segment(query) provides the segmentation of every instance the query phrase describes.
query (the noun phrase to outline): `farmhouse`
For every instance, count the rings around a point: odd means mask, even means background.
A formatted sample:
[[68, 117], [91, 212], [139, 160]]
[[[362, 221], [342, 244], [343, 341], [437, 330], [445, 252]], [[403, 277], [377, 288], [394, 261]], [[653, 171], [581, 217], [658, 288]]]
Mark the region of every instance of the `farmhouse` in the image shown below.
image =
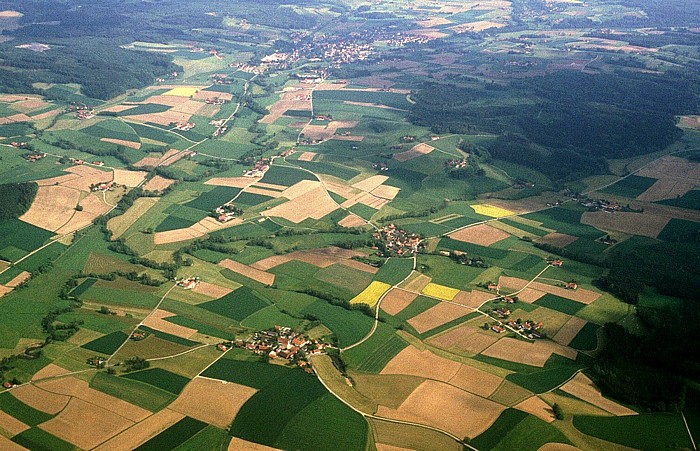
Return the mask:
[[199, 283], [201, 278], [197, 277], [188, 277], [190, 278], [185, 278], [176, 283], [178, 284], [177, 285], [182, 288], [187, 290], [195, 288]]

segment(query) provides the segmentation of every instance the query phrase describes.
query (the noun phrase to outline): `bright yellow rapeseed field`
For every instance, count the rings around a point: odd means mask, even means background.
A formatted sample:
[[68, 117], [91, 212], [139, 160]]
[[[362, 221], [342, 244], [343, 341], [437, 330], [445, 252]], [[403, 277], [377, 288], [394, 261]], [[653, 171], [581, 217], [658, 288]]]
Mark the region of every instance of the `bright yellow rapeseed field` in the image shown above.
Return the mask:
[[433, 283], [429, 283], [422, 291], [423, 294], [437, 298], [450, 301], [456, 297], [459, 292], [459, 290], [445, 286]]
[[374, 281], [359, 294], [350, 301], [351, 304], [363, 303], [368, 305], [373, 308], [377, 303], [382, 295], [388, 291], [391, 287], [389, 284], [377, 281]]
[[512, 211], [498, 207], [493, 206], [486, 204], [480, 204], [476, 205], [471, 205], [471, 206], [477, 214], [497, 218], [503, 217], [510, 216], [514, 214]]
[[169, 96], [186, 97], [190, 97], [194, 95], [198, 92], [198, 89], [193, 87], [179, 87], [169, 90], [162, 95]]

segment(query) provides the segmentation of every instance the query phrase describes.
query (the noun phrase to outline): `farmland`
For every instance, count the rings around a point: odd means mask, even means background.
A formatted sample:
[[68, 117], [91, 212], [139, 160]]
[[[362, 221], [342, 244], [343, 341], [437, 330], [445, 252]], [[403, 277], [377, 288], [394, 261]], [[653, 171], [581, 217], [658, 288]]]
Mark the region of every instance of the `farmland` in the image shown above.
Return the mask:
[[0, 137], [0, 448], [60, 449], [439, 449], [535, 449], [691, 448], [697, 441], [697, 355], [687, 348], [698, 339], [700, 288], [700, 153], [700, 75], [698, 71], [700, 15], [679, 0], [657, 3], [636, 1], [480, 2], [360, 2], [319, 0], [282, 2], [159, 1], [128, 5], [83, 2], [80, 7], [10, 0], [1, 14]]

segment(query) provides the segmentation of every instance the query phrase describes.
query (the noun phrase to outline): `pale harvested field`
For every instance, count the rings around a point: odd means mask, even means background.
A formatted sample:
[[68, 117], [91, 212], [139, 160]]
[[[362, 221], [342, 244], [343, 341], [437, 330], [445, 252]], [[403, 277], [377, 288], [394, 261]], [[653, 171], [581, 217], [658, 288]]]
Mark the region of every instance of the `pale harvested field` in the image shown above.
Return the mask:
[[272, 124], [281, 117], [282, 117], [287, 110], [292, 110], [311, 111], [311, 101], [306, 99], [313, 92], [309, 89], [300, 89], [296, 90], [285, 92], [280, 99], [269, 108], [270, 112], [260, 120], [261, 123], [266, 124]]
[[609, 213], [600, 211], [594, 212], [586, 212], [582, 215], [581, 222], [583, 224], [590, 225], [602, 230], [609, 231], [619, 231], [625, 233], [656, 238], [658, 235], [669, 222], [671, 218], [666, 216], [659, 216], [650, 214], [629, 212], [621, 212]]
[[0, 435], [0, 449], [1, 449], [5, 451], [25, 451], [28, 449], [21, 446], [19, 445], [2, 435]]
[[339, 264], [371, 274], [376, 274], [379, 270], [379, 268], [372, 266], [362, 262], [350, 259], [344, 259], [338, 262]]
[[166, 321], [165, 319], [171, 317], [176, 316], [176, 314], [164, 310], [158, 309], [143, 321], [143, 325], [159, 331], [187, 339], [193, 336], [197, 331], [197, 330]]
[[51, 363], [43, 368], [39, 371], [33, 375], [32, 380], [33, 381], [59, 376], [69, 373], [69, 371], [55, 364]]
[[553, 232], [541, 237], [536, 240], [538, 243], [542, 243], [552, 245], [556, 247], [563, 248], [572, 243], [576, 241], [578, 237], [556, 232]]
[[510, 235], [503, 231], [490, 226], [487, 224], [480, 224], [475, 226], [462, 229], [449, 235], [450, 238], [460, 241], [479, 245], [487, 247], [509, 237]]
[[278, 191], [271, 190], [260, 188], [256, 186], [246, 187], [245, 192], [275, 198], [281, 197], [282, 193]]
[[257, 182], [256, 184], [255, 182], [255, 187], [281, 192], [286, 190], [290, 187], [284, 185], [280, 185], [268, 183]]
[[461, 317], [467, 315], [473, 311], [462, 306], [444, 302], [442, 302], [437, 305], [415, 316], [407, 321], [418, 333], [423, 333]]
[[478, 290], [474, 290], [470, 291], [461, 291], [456, 295], [452, 301], [472, 308], [477, 308], [485, 302], [490, 299], [496, 297], [494, 293], [487, 292]]
[[143, 198], [138, 198], [130, 208], [123, 214], [110, 219], [107, 224], [108, 228], [113, 232], [113, 238], [115, 239], [121, 237], [134, 223], [138, 219], [157, 203], [159, 199], [155, 197], [147, 197]]
[[428, 276], [421, 273], [416, 273], [412, 276], [405, 282], [401, 284], [401, 288], [408, 291], [419, 293], [430, 283], [432, 279]]
[[324, 180], [326, 187], [329, 191], [337, 194], [347, 199], [348, 199], [356, 195], [358, 191], [352, 188], [342, 184], [327, 180]]
[[87, 192], [90, 192], [90, 186], [99, 183], [113, 181], [114, 177], [112, 171], [103, 171], [87, 165], [76, 165], [66, 169], [66, 171], [75, 174], [80, 177], [61, 183], [61, 185]]
[[0, 125], [3, 125], [18, 122], [29, 122], [33, 121], [33, 119], [25, 114], [21, 113], [13, 115], [4, 117], [0, 117]]
[[603, 397], [598, 387], [584, 374], [579, 372], [575, 377], [560, 388], [561, 390], [604, 410], [614, 415], [620, 416], [625, 415], [636, 415], [636, 412], [613, 401]]
[[186, 157], [190, 156], [192, 154], [188, 151], [179, 151], [170, 156], [166, 156], [160, 161], [159, 165], [167, 167]]
[[700, 116], [689, 115], [687, 116], [681, 116], [680, 118], [679, 125], [680, 127], [696, 129], [700, 129]]
[[536, 290], [528, 287], [519, 292], [517, 296], [520, 301], [525, 302], [530, 304], [536, 301], [545, 295], [547, 293], [540, 291]]
[[167, 126], [177, 122], [189, 122], [191, 118], [191, 114], [177, 112], [172, 110], [165, 111], [167, 112], [136, 115], [130, 116], [130, 120], [152, 123]]
[[205, 89], [197, 91], [193, 98], [199, 100], [205, 100], [208, 98], [218, 98], [223, 100], [230, 101], [233, 99], [233, 95], [230, 93], [221, 92], [213, 91], [209, 91]]
[[401, 152], [393, 155], [394, 159], [400, 162], [408, 161], [421, 156], [426, 155], [432, 152], [435, 148], [425, 143], [421, 143], [416, 145], [408, 151]]
[[391, 315], [395, 315], [399, 313], [418, 297], [418, 294], [398, 289], [393, 289], [383, 298], [381, 305], [382, 310]]
[[40, 98], [31, 96], [16, 94], [3, 94], [1, 95], [0, 96], [0, 102], [6, 102], [11, 103], [9, 102], [23, 101], [29, 99], [33, 99], [37, 100]]
[[111, 207], [104, 202], [101, 194], [93, 193], [80, 202], [80, 204], [83, 209], [82, 211], [76, 211], [75, 213], [68, 222], [55, 232], [59, 234], [68, 234], [87, 226], [93, 223], [94, 219], [106, 213]]
[[132, 171], [121, 169], [114, 169], [114, 182], [120, 185], [124, 185], [131, 188], [140, 185], [149, 173], [142, 171]]
[[132, 108], [136, 105], [133, 104], [119, 104], [121, 105], [117, 105], [111, 106], [107, 108], [102, 109], [99, 111], [106, 112], [110, 112], [119, 113]]
[[325, 268], [334, 264], [342, 262], [356, 256], [362, 256], [363, 254], [357, 251], [349, 250], [331, 246], [326, 248], [310, 250], [298, 251], [283, 255], [277, 255], [266, 258], [252, 264], [251, 267], [264, 271], [284, 263], [294, 260], [305, 262], [321, 268]]
[[507, 380], [504, 380], [502, 384], [489, 399], [507, 406], [513, 406], [525, 400], [533, 395], [533, 393], [526, 389]]
[[243, 188], [255, 182], [255, 179], [248, 177], [216, 177], [208, 180], [203, 184], [207, 185], [222, 186], [228, 187]]
[[465, 324], [453, 329], [428, 340], [431, 344], [443, 349], [459, 351], [474, 355], [479, 354], [497, 341], [498, 337], [492, 334], [481, 333], [475, 328]]
[[503, 381], [503, 378], [479, 369], [463, 364], [457, 374], [447, 382], [450, 384], [474, 394], [484, 397], [489, 397], [496, 391]]
[[353, 188], [361, 190], [365, 192], [370, 192], [377, 188], [381, 185], [386, 181], [387, 181], [389, 177], [380, 175], [374, 175], [352, 185]]
[[198, 377], [191, 381], [176, 400], [168, 408], [188, 416], [224, 429], [231, 424], [240, 409], [257, 391], [253, 388], [233, 383]]
[[454, 377], [461, 367], [460, 363], [438, 356], [427, 350], [421, 352], [413, 346], [408, 346], [403, 350], [386, 365], [380, 374], [398, 374], [411, 375], [436, 380], [447, 381]]
[[0, 285], [0, 297], [1, 297], [11, 292], [14, 289], [4, 286], [5, 285]]
[[517, 409], [531, 414], [551, 424], [556, 418], [552, 409], [549, 405], [537, 396], [533, 396], [514, 406]]
[[443, 32], [432, 29], [420, 29], [418, 30], [410, 30], [409, 32], [410, 34], [423, 36], [430, 39], [440, 39], [448, 36], [448, 34]]
[[308, 218], [320, 219], [334, 211], [338, 208], [337, 204], [328, 194], [325, 189], [319, 187], [285, 203], [272, 208], [265, 213], [269, 216], [276, 216], [281, 217], [295, 223], [299, 223]]
[[72, 216], [76, 213], [75, 209], [80, 199], [80, 191], [60, 185], [58, 186], [40, 186], [36, 196], [29, 210], [19, 217], [20, 220], [47, 230], [55, 231], [69, 221]]
[[380, 209], [388, 203], [389, 203], [389, 199], [378, 197], [370, 193], [363, 192], [343, 202], [341, 205], [344, 208], [349, 208], [354, 205], [360, 203], [366, 205], [375, 209]]
[[530, 286], [531, 288], [552, 294], [585, 304], [590, 304], [599, 298], [601, 294], [587, 289], [579, 288], [576, 290], [571, 290], [546, 284], [539, 282], [533, 282]]
[[282, 196], [290, 200], [294, 200], [298, 197], [303, 195], [322, 186], [320, 182], [315, 180], [303, 180], [289, 187], [282, 187]]
[[15, 103], [10, 106], [12, 109], [23, 112], [28, 112], [33, 110], [42, 109], [49, 106], [48, 103], [40, 99], [35, 98], [31, 98], [28, 100], [26, 100]]
[[478, 21], [469, 23], [463, 24], [448, 28], [452, 30], [457, 33], [474, 32], [480, 32], [492, 28], [499, 28], [507, 26], [503, 23], [490, 21]]
[[225, 296], [233, 291], [232, 289], [214, 284], [206, 282], [201, 282], [191, 291], [201, 294], [217, 299]]
[[360, 217], [354, 214], [350, 214], [337, 223], [339, 225], [348, 228], [362, 227], [367, 225], [367, 221]]
[[384, 198], [384, 199], [393, 200], [397, 196], [400, 191], [400, 188], [387, 185], [381, 185], [370, 192], [371, 194], [377, 197]]
[[673, 156], [668, 156], [650, 164], [636, 173], [635, 175], [654, 178], [658, 179], [673, 178], [691, 181], [700, 183], [700, 163], [692, 162], [685, 159]]
[[648, 189], [637, 197], [638, 200], [652, 202], [669, 199], [674, 199], [684, 195], [690, 191], [700, 186], [698, 182], [668, 178], [658, 180]]
[[122, 146], [128, 147], [133, 149], [137, 149], [137, 150], [141, 148], [141, 143], [139, 142], [128, 141], [119, 139], [107, 138], [101, 138], [100, 140], [103, 142], [110, 143]]
[[237, 273], [266, 285], [272, 285], [275, 279], [275, 275], [229, 259], [225, 259], [218, 264], [220, 266], [231, 270]]
[[504, 287], [515, 290], [522, 290], [528, 284], [527, 280], [517, 278], [508, 276], [500, 276], [499, 280], [499, 284], [502, 291]]
[[11, 280], [5, 284], [6, 287], [15, 288], [31, 277], [31, 273], [30, 273], [26, 271], [22, 271], [21, 273], [16, 276]]
[[446, 25], [452, 23], [452, 22], [445, 18], [441, 17], [431, 17], [431, 18], [423, 20], [417, 22], [420, 26], [428, 28], [442, 25]]
[[299, 161], [312, 161], [317, 154], [314, 152], [303, 152], [298, 158]]
[[16, 398], [34, 409], [50, 414], [58, 414], [68, 403], [71, 397], [60, 394], [52, 393], [44, 390], [33, 384], [27, 384], [13, 389], [10, 393]]
[[[25, 431], [31, 428], [27, 425], [6, 413], [0, 410], [0, 431], [4, 431], [11, 437]], [[0, 441], [0, 449], [6, 449], [2, 447], [2, 443]]]
[[140, 104], [155, 104], [164, 105], [172, 107], [175, 107], [186, 102], [189, 98], [184, 97], [164, 95], [156, 95], [148, 98]]
[[538, 451], [580, 451], [580, 449], [572, 445], [561, 443], [546, 443], [539, 448]]
[[513, 362], [539, 367], [543, 367], [551, 354], [556, 353], [573, 360], [576, 358], [576, 351], [554, 343], [540, 340], [530, 343], [512, 338], [506, 337], [499, 340], [481, 353], [484, 355]]
[[504, 406], [459, 389], [444, 383], [428, 380], [418, 387], [396, 411], [383, 406], [379, 407], [378, 414], [392, 418], [413, 421], [437, 427], [447, 431], [459, 437], [476, 437], [487, 429], [498, 417], [505, 408]]
[[586, 324], [586, 321], [577, 317], [573, 316], [565, 323], [553, 337], [552, 339], [561, 345], [568, 346], [569, 344]]
[[176, 106], [171, 109], [176, 112], [188, 114], [193, 115], [204, 106], [207, 104], [199, 101], [193, 100], [188, 100]]
[[281, 451], [276, 448], [274, 448], [264, 445], [244, 440], [237, 437], [233, 437], [228, 447], [228, 451]]
[[114, 413], [79, 399], [73, 398], [59, 415], [48, 421], [41, 424], [40, 428], [83, 449], [91, 449], [97, 446], [133, 425], [135, 423]]
[[213, 218], [208, 217], [187, 228], [161, 232], [158, 232], [153, 235], [154, 239], [154, 244], [165, 244], [184, 241], [199, 238], [213, 231], [234, 226], [242, 223], [241, 219], [235, 219], [225, 223], [220, 223]]
[[32, 121], [37, 121], [45, 119], [59, 114], [62, 111], [59, 109], [56, 109], [49, 111], [36, 115], [32, 116]]
[[157, 191], [159, 192], [164, 190], [174, 183], [175, 183], [175, 180], [165, 178], [159, 175], [157, 175], [151, 179], [145, 184], [144, 184], [142, 188], [147, 191]]
[[149, 411], [137, 406], [89, 387], [88, 382], [72, 377], [50, 380], [43, 382], [36, 384], [44, 390], [60, 395], [71, 396], [99, 406], [131, 421], [136, 422], [141, 421], [152, 414]]
[[184, 418], [184, 415], [166, 408], [158, 412], [139, 423], [122, 432], [96, 448], [96, 451], [131, 451]]
[[307, 138], [318, 141], [324, 141], [333, 138], [343, 138], [340, 136], [336, 137], [334, 136], [338, 129], [348, 129], [356, 127], [358, 123], [357, 121], [332, 121], [325, 125], [307, 125], [303, 130], [303, 135]]

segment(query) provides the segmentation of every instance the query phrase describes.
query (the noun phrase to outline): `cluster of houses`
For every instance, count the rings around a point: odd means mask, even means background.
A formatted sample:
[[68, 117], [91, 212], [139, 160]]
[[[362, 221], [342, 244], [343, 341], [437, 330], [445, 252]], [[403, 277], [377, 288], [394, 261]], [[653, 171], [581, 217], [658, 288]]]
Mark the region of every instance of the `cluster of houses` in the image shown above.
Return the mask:
[[156, 78], [156, 82], [161, 83], [177, 78], [179, 74], [177, 71], [172, 71], [172, 72], [168, 74], [163, 77]]
[[617, 203], [613, 202], [603, 199], [585, 199], [580, 201], [581, 205], [582, 205], [590, 210], [603, 211], [611, 213], [623, 210], [623, 206]]
[[25, 156], [25, 159], [30, 162], [34, 162], [42, 159], [46, 157], [48, 155], [45, 153], [33, 153]]
[[261, 356], [267, 356], [271, 359], [281, 359], [295, 364], [312, 374], [309, 358], [315, 355], [322, 354], [331, 345], [316, 339], [312, 339], [305, 335], [295, 332], [291, 328], [283, 326], [275, 326], [274, 328], [254, 333], [246, 340], [239, 339], [233, 342], [224, 342], [217, 345], [218, 350], [224, 352], [234, 347], [245, 349]]
[[228, 101], [219, 97], [214, 97], [212, 98], [206, 98], [205, 101], [206, 104], [215, 105], [222, 105], [228, 103]]
[[99, 368], [103, 368], [105, 365], [107, 361], [107, 359], [103, 357], [99, 356], [94, 356], [87, 359], [86, 363], [91, 366]]
[[254, 164], [253, 168], [245, 172], [244, 172], [243, 176], [248, 177], [260, 178], [264, 176], [264, 175], [270, 167], [270, 161], [268, 157], [263, 157]]
[[95, 114], [94, 110], [80, 110], [76, 112], [75, 117], [79, 120], [85, 120], [93, 118]]
[[544, 325], [541, 321], [539, 322], [535, 322], [531, 320], [523, 321], [519, 319], [517, 320], [509, 320], [505, 323], [511, 328], [522, 334], [528, 338], [533, 339], [538, 339], [546, 337], [543, 329]]
[[386, 256], [385, 254], [409, 255], [417, 253], [422, 245], [421, 238], [418, 234], [410, 233], [392, 224], [388, 224], [380, 229], [373, 234], [373, 238], [377, 241], [382, 244], [383, 250], [379, 252], [380, 256]]
[[149, 333], [145, 331], [138, 329], [137, 329], [129, 336], [130, 340], [135, 341], [141, 341], [145, 339], [149, 336]]
[[374, 163], [373, 165], [373, 169], [380, 171], [388, 171], [389, 169], [388, 164], [384, 162], [380, 162], [378, 163]]
[[175, 124], [175, 129], [182, 131], [188, 131], [192, 129], [196, 126], [196, 124], [191, 122], [179, 122]]
[[180, 279], [182, 280], [177, 281], [177, 286], [187, 290], [195, 288], [200, 282], [200, 278], [195, 276], [191, 276], [191, 277]]
[[239, 63], [231, 63], [228, 67], [234, 68], [241, 72], [250, 73], [257, 75], [262, 74], [265, 70], [265, 66], [260, 64], [260, 66], [248, 64], [248, 63], [241, 62]]
[[212, 211], [212, 215], [218, 222], [225, 223], [239, 216], [243, 213], [242, 209], [230, 203], [227, 203], [223, 205], [216, 208]]
[[462, 158], [464, 159], [450, 159], [445, 162], [445, 166], [450, 169], [458, 169], [465, 168], [469, 166], [469, 163], [467, 158]]
[[114, 190], [117, 185], [112, 181], [108, 182], [103, 182], [91, 185], [89, 189], [93, 192], [101, 192], [114, 191]]
[[226, 74], [215, 74], [211, 76], [212, 78], [212, 82], [217, 85], [229, 85], [233, 84], [233, 80], [229, 79], [228, 79]]
[[468, 253], [462, 251], [456, 250], [448, 251], [450, 250], [440, 250], [437, 254], [444, 256], [449, 257], [456, 262], [463, 265], [474, 267], [482, 268], [486, 268], [489, 266], [482, 257], [469, 255]]
[[295, 154], [297, 150], [296, 148], [290, 148], [280, 153], [280, 157], [284, 158], [285, 157]]
[[417, 34], [409, 34], [400, 32], [393, 35], [388, 41], [387, 39], [387, 44], [389, 47], [400, 48], [410, 44], [425, 44], [436, 38]]

